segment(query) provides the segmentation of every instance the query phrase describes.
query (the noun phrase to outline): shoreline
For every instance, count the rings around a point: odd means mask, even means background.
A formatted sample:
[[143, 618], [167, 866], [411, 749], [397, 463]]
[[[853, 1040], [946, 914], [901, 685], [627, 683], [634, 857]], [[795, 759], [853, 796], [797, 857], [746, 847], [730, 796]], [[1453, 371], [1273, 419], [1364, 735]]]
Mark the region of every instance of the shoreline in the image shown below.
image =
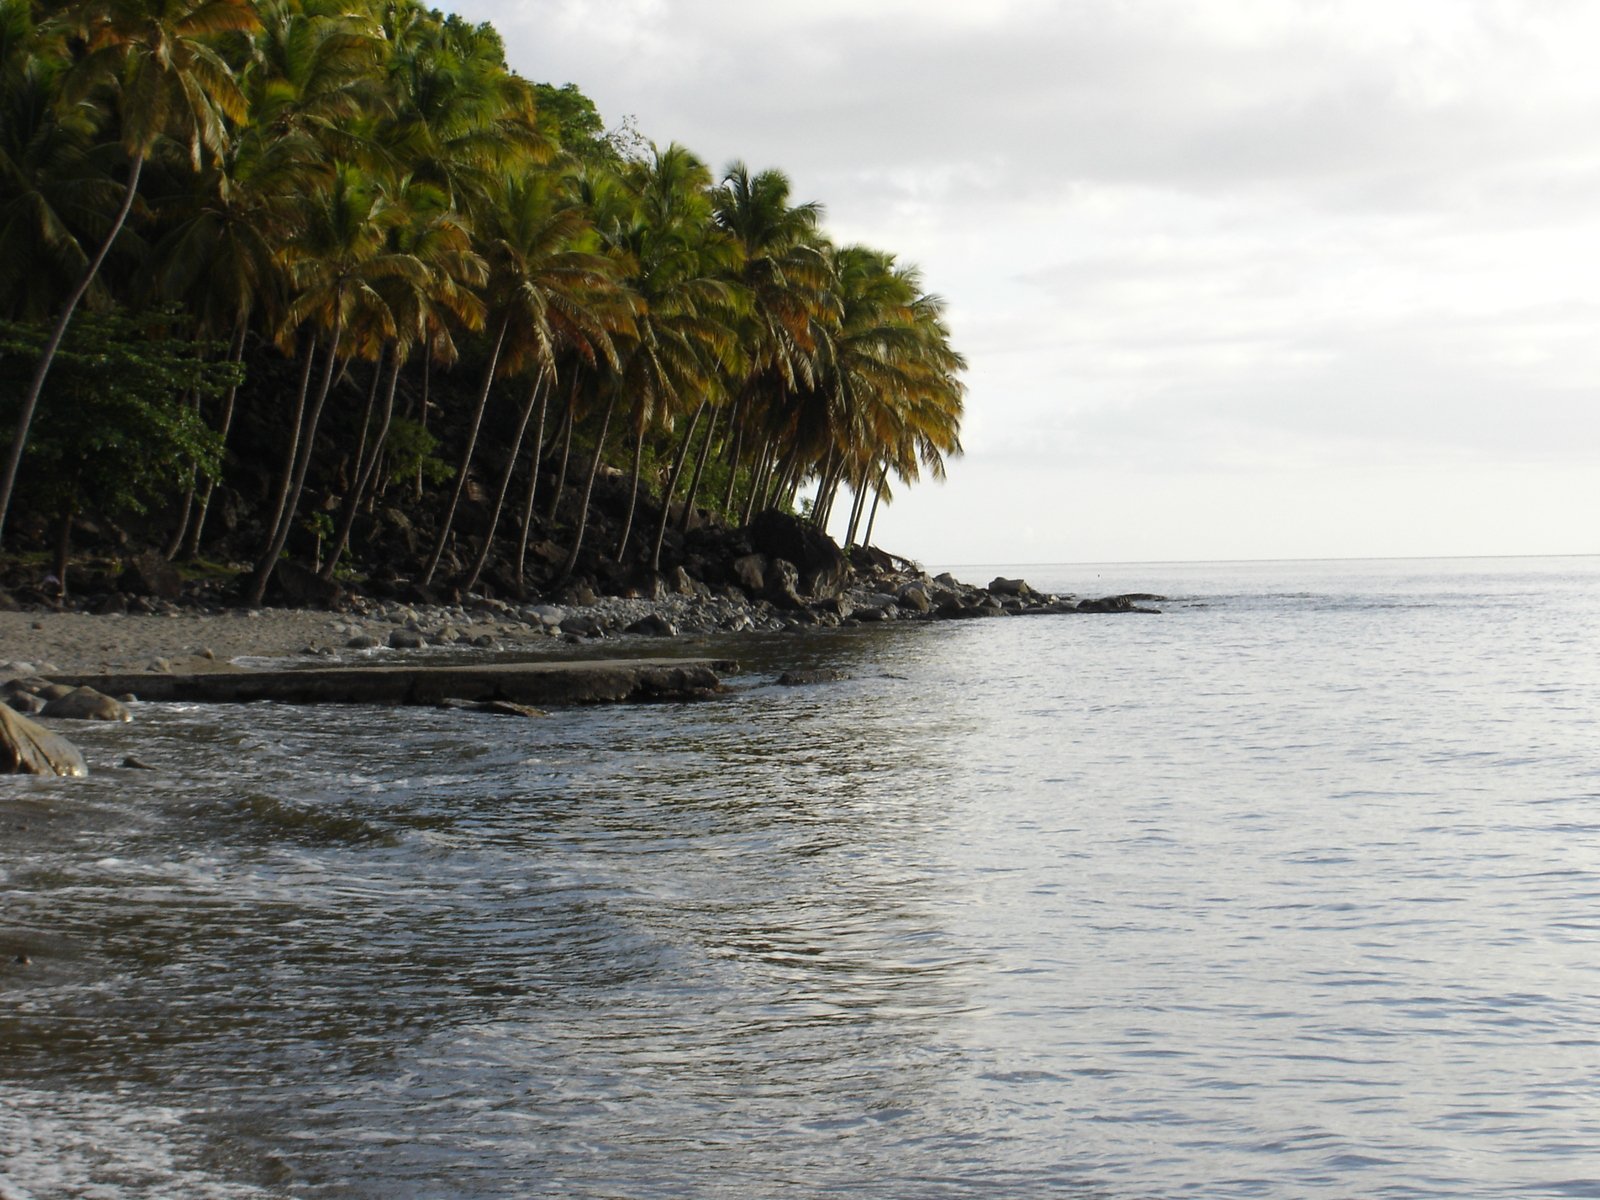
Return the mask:
[[477, 597], [462, 605], [430, 606], [357, 598], [343, 611], [306, 608], [202, 609], [160, 604], [154, 613], [102, 613], [44, 610], [0, 611], [0, 678], [57, 673], [180, 674], [249, 670], [295, 662], [327, 666], [426, 664], [419, 651], [444, 647], [460, 652], [559, 656], [572, 646], [599, 646], [625, 635], [625, 645], [659, 648], [678, 638], [779, 632], [900, 620], [929, 620], [1071, 612], [1157, 612], [1139, 603], [1160, 598], [1141, 594], [1080, 602], [1073, 596], [1035, 593], [1024, 581], [998, 579], [985, 588], [909, 571], [893, 578], [880, 576], [857, 582], [832, 599], [783, 605], [738, 594], [669, 593], [654, 597], [590, 597], [586, 604], [517, 604]]

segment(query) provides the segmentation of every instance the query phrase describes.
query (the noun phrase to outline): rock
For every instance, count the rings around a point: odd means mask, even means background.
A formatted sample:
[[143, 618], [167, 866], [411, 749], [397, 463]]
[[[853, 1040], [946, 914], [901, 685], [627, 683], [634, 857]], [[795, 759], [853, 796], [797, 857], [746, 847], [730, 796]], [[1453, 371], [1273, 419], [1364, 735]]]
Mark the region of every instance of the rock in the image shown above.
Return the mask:
[[1009, 579], [1002, 577], [996, 577], [988, 586], [987, 590], [993, 595], [1000, 596], [1027, 597], [1035, 594], [1032, 588], [1022, 579]]
[[765, 596], [781, 607], [796, 608], [804, 608], [804, 602], [798, 594], [799, 580], [799, 572], [795, 565], [784, 559], [779, 558], [771, 561], [766, 572], [766, 581]]
[[696, 595], [698, 590], [697, 581], [692, 578], [682, 566], [676, 566], [671, 573], [671, 588], [677, 595], [691, 596]]
[[149, 764], [134, 756], [126, 756], [120, 765], [124, 768], [149, 771], [156, 769]]
[[889, 619], [890, 609], [886, 606], [865, 606], [854, 609], [850, 614], [850, 619], [862, 623], [870, 623], [881, 622]]
[[45, 700], [36, 694], [18, 689], [18, 690], [0, 693], [0, 701], [7, 704], [20, 714], [27, 715], [36, 715], [42, 712], [46, 704]]
[[812, 668], [787, 671], [780, 675], [776, 682], [782, 686], [804, 686], [827, 682], [841, 681], [847, 677], [843, 672], [834, 668]]
[[167, 600], [177, 600], [182, 594], [182, 579], [177, 569], [158, 553], [148, 552], [139, 555], [130, 560], [117, 582], [117, 586], [123, 591], [158, 597]]
[[532, 605], [522, 611], [523, 618], [531, 622], [537, 622], [547, 628], [560, 626], [566, 614], [562, 608], [550, 605]]
[[398, 629], [391, 632], [387, 640], [387, 644], [390, 648], [399, 649], [420, 649], [426, 644], [426, 640], [421, 633], [414, 630], [404, 629]]
[[361, 650], [378, 648], [382, 644], [376, 637], [365, 634], [360, 634], [349, 639], [346, 643], [346, 648]]
[[491, 635], [486, 633], [478, 635], [472, 638], [470, 644], [477, 648], [484, 649], [493, 648], [496, 643], [495, 638]]
[[903, 608], [909, 609], [919, 613], [928, 613], [932, 607], [932, 603], [928, 593], [919, 583], [911, 583], [902, 588], [897, 598], [898, 604]]
[[474, 706], [474, 711], [498, 715], [528, 718], [544, 718], [550, 715], [546, 711], [530, 705], [501, 700], [482, 701]]
[[342, 605], [345, 599], [345, 589], [336, 582], [323, 580], [315, 573], [287, 558], [277, 564], [270, 581], [269, 596], [288, 607], [303, 608], [307, 607], [336, 608]]
[[582, 637], [590, 637], [600, 635], [603, 631], [603, 626], [594, 617], [582, 614], [573, 614], [567, 616], [562, 622], [560, 628], [564, 634]]
[[92, 688], [79, 687], [72, 690], [66, 695], [48, 702], [39, 715], [46, 718], [127, 722], [132, 721], [132, 714], [126, 705]]
[[834, 541], [810, 523], [798, 517], [770, 508], [757, 516], [747, 528], [752, 550], [770, 559], [781, 559], [795, 565], [801, 577], [805, 591], [816, 598], [824, 598], [836, 593], [850, 575], [849, 563]]
[[550, 715], [546, 711], [530, 705], [503, 700], [480, 700], [476, 701], [456, 698], [447, 698], [439, 702], [437, 707], [452, 710], [467, 711], [527, 718], [542, 718]]
[[651, 613], [627, 626], [625, 632], [637, 635], [659, 637], [677, 637], [679, 632], [675, 625], [659, 613]]
[[81, 754], [70, 742], [17, 713], [6, 704], [0, 702], [0, 773], [63, 776], [85, 776], [89, 772]]
[[70, 694], [75, 689], [68, 684], [48, 683], [29, 689], [46, 702], [52, 702]]
[[585, 583], [577, 582], [570, 586], [564, 598], [566, 604], [576, 607], [589, 607], [597, 603], [597, 597], [591, 586]]
[[1139, 613], [1159, 615], [1160, 610], [1136, 605], [1133, 600], [1147, 598], [1146, 594], [1127, 594], [1094, 599], [1086, 599], [1078, 602], [1075, 610], [1081, 613]]
[[765, 588], [765, 574], [767, 567], [767, 562], [764, 556], [757, 554], [749, 554], [736, 559], [732, 564], [732, 573], [739, 586], [749, 594], [760, 594]]

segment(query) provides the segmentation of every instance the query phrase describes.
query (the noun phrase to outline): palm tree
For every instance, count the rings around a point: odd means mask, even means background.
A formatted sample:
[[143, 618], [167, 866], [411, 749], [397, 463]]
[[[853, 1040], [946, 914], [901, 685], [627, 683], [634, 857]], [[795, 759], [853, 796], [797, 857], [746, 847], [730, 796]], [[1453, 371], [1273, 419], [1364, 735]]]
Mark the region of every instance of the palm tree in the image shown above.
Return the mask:
[[588, 218], [556, 176], [546, 171], [499, 179], [492, 204], [483, 214], [479, 241], [490, 264], [489, 295], [495, 336], [471, 418], [453, 493], [443, 518], [422, 581], [430, 584], [441, 559], [463, 494], [493, 382], [502, 365], [507, 375], [529, 366], [536, 372], [554, 369], [557, 350], [565, 344], [591, 357], [615, 360], [610, 337], [631, 323], [631, 306], [615, 287], [610, 261], [595, 252]]
[[[255, 567], [247, 591], [247, 603], [259, 605], [291, 529], [311, 459], [322, 410], [341, 356], [376, 358], [379, 347], [395, 336], [395, 319], [377, 285], [392, 278], [421, 280], [427, 273], [414, 256], [389, 250], [386, 233], [398, 216], [374, 181], [349, 163], [337, 165], [325, 189], [307, 199], [304, 223], [284, 249], [294, 295], [289, 304], [284, 339], [292, 344], [304, 324], [325, 344], [325, 362], [320, 384], [302, 421], [296, 421], [289, 448], [285, 503]], [[305, 408], [304, 375], [298, 410]]]
[[738, 277], [753, 299], [739, 336], [748, 358], [730, 423], [733, 436], [728, 448], [729, 477], [722, 507], [731, 519], [737, 472], [747, 434], [760, 442], [748, 480], [746, 520], [755, 503], [762, 477], [768, 469], [775, 445], [782, 445], [789, 397], [797, 390], [813, 386], [818, 324], [829, 319], [828, 266], [819, 229], [822, 208], [814, 203], [790, 205], [790, 182], [781, 171], [768, 170], [752, 175], [741, 161], [730, 165], [715, 198], [717, 224], [736, 240], [741, 256]]
[[49, 38], [36, 31], [29, 0], [0, 0], [0, 261], [8, 266], [0, 275], [0, 315], [37, 322], [48, 321], [86, 271], [90, 259], [82, 247], [87, 238], [103, 239], [107, 213], [115, 211], [123, 189], [107, 176], [95, 154], [94, 140], [100, 121], [99, 108], [87, 101], [66, 104], [60, 98], [61, 80], [69, 62]]
[[22, 401], [8, 457], [0, 476], [0, 537], [3, 533], [18, 468], [42, 387], [73, 315], [91, 285], [131, 211], [144, 164], [160, 138], [171, 135], [186, 143], [192, 165], [198, 170], [206, 154], [220, 155], [228, 137], [227, 120], [245, 121], [246, 104], [227, 65], [209, 41], [221, 34], [254, 30], [259, 22], [248, 0], [89, 0], [64, 14], [73, 35], [82, 41], [84, 55], [74, 67], [69, 99], [106, 85], [115, 97], [122, 149], [128, 160], [123, 199], [100, 246], [62, 306]]
[[641, 303], [634, 334], [625, 341], [618, 370], [608, 382], [608, 399], [582, 508], [563, 574], [570, 574], [578, 560], [586, 527], [587, 503], [617, 400], [628, 400], [634, 436], [630, 499], [616, 551], [619, 560], [625, 556], [636, 508], [645, 435], [657, 422], [669, 428], [677, 415], [718, 385], [718, 367], [728, 364], [734, 352], [733, 313], [738, 300], [725, 275], [732, 260], [730, 244], [712, 227], [708, 171], [698, 158], [677, 144], [653, 150], [650, 161], [631, 164], [623, 176], [628, 210], [614, 210], [602, 230], [612, 251], [625, 266], [626, 283]]
[[330, 580], [348, 542], [357, 510], [377, 481], [378, 467], [392, 423], [395, 395], [401, 371], [417, 346], [436, 360], [450, 362], [457, 356], [451, 325], [467, 330], [482, 329], [486, 306], [473, 289], [487, 281], [487, 265], [472, 247], [470, 234], [459, 214], [447, 207], [436, 189], [410, 180], [398, 199], [407, 218], [391, 233], [391, 248], [415, 258], [423, 269], [423, 275], [395, 275], [378, 283], [395, 321], [395, 334], [388, 345], [389, 363], [388, 380], [376, 430], [368, 443], [371, 409], [362, 415], [353, 479], [343, 500], [339, 522], [321, 571], [321, 578]]

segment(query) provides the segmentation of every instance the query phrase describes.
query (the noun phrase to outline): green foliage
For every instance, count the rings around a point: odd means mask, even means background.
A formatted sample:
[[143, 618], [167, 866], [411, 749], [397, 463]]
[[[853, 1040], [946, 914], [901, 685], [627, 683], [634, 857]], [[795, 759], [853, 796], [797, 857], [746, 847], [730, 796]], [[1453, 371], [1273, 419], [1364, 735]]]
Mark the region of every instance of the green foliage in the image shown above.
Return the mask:
[[[215, 396], [241, 381], [241, 367], [223, 360], [226, 348], [170, 335], [170, 317], [163, 314], [142, 317], [84, 312], [74, 321], [56, 359], [32, 427], [23, 488], [29, 508], [53, 512], [82, 508], [111, 516], [142, 513], [188, 484], [192, 471], [213, 475], [221, 469], [221, 441], [187, 397]], [[10, 400], [0, 418], [10, 422], [15, 399], [26, 385], [46, 335], [37, 326], [0, 321], [0, 384]]]
[[394, 417], [385, 444], [388, 461], [387, 476], [390, 483], [415, 479], [420, 469], [424, 482], [437, 485], [454, 477], [456, 469], [435, 454], [440, 441], [418, 422], [404, 417]]

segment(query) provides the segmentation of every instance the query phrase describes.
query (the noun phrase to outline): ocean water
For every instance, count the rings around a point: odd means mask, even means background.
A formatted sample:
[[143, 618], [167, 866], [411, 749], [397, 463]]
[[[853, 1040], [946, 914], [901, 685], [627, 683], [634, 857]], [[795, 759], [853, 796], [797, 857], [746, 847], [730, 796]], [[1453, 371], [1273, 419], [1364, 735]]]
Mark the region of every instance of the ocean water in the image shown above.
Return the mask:
[[[733, 642], [745, 669], [727, 696], [702, 705], [563, 710], [540, 722], [421, 710], [142, 705], [133, 724], [79, 735], [96, 773], [81, 783], [0, 782], [0, 1197], [438, 1198], [1165, 1197], [1600, 1197], [1600, 558], [956, 568], [964, 579], [1021, 574], [1050, 591], [1164, 593], [1162, 616], [1054, 616], [886, 626]], [[774, 677], [791, 666], [838, 666], [844, 682], [789, 689]], [[155, 771], [117, 768], [133, 752]]]

